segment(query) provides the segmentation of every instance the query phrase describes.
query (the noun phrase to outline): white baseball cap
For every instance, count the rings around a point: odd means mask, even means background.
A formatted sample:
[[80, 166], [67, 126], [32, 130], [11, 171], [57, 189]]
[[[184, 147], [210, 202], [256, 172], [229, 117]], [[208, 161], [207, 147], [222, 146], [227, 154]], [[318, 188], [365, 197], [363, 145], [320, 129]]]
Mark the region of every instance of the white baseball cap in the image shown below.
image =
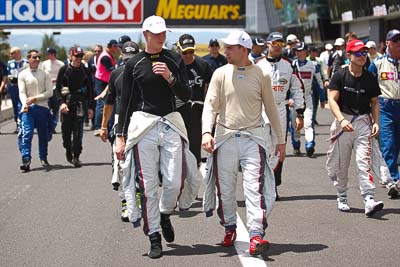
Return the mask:
[[240, 45], [249, 49], [251, 49], [253, 44], [252, 41], [251, 37], [246, 32], [242, 31], [233, 31], [235, 32], [231, 32], [226, 38], [222, 38], [220, 41], [225, 44], [230, 45]]
[[146, 18], [143, 23], [142, 26], [142, 30], [145, 31], [149, 31], [155, 34], [160, 34], [158, 33], [164, 32], [168, 30], [166, 26], [165, 20], [161, 17], [153, 15], [151, 16]]
[[342, 38], [337, 38], [335, 41], [334, 46], [343, 46], [345, 44], [345, 40]]
[[369, 48], [377, 48], [376, 43], [373, 41], [368, 41], [365, 46]]
[[289, 45], [290, 44], [294, 43], [299, 42], [299, 41], [296, 35], [292, 34], [289, 34], [286, 39], [286, 41]]
[[332, 50], [333, 49], [333, 45], [331, 43], [327, 43], [325, 46], [325, 49], [328, 50]]

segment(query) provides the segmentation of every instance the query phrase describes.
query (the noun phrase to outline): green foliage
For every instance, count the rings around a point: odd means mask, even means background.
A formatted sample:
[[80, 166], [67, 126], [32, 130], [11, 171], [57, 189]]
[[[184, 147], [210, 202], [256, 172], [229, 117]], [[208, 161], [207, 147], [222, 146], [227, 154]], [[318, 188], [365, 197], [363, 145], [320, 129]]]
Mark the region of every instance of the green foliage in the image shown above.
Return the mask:
[[6, 64], [9, 59], [9, 52], [10, 46], [8, 42], [8, 37], [6, 33], [1, 29], [0, 30], [0, 61], [1, 61]]
[[59, 46], [57, 41], [55, 39], [53, 34], [48, 34], [50, 35], [44, 34], [43, 38], [42, 39], [42, 46], [40, 50], [41, 55], [43, 55], [43, 59], [45, 59], [46, 51], [47, 48], [55, 48], [57, 52], [57, 59], [59, 59], [62, 61], [64, 61], [67, 57], [67, 51], [65, 47], [63, 47]]

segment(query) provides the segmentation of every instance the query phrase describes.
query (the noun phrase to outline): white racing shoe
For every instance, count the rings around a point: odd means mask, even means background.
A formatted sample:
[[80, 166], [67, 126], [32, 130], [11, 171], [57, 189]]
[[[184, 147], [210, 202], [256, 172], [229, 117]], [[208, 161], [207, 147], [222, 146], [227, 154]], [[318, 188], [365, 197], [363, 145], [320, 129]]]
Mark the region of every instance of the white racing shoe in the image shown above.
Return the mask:
[[337, 198], [338, 205], [338, 209], [343, 212], [349, 212], [350, 210], [350, 208], [347, 202], [347, 199], [345, 198]]
[[365, 215], [369, 217], [372, 216], [378, 211], [382, 210], [384, 206], [384, 203], [381, 201], [375, 201], [373, 197], [369, 197], [369, 198], [365, 200]]

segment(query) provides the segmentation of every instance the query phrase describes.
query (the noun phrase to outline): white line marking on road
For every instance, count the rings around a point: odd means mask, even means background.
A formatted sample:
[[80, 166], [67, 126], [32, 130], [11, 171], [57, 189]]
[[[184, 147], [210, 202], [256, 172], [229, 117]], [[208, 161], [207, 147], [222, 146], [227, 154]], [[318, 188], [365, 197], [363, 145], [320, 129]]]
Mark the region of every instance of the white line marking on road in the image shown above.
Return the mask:
[[238, 213], [237, 214], [237, 237], [235, 243], [235, 248], [241, 262], [242, 266], [247, 267], [256, 267], [267, 266], [263, 258], [259, 254], [257, 257], [253, 256], [250, 256], [248, 249], [249, 249], [249, 235], [247, 230], [245, 226]]

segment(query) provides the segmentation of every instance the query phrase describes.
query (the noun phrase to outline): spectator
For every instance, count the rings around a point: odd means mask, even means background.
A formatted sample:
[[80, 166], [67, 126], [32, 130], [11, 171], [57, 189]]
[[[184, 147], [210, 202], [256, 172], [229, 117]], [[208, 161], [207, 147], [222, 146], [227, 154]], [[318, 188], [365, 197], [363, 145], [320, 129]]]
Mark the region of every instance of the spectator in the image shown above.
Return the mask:
[[202, 58], [204, 59], [209, 63], [213, 72], [218, 68], [228, 63], [227, 62], [226, 58], [223, 55], [219, 53], [220, 47], [218, 40], [214, 38], [211, 39], [210, 39], [208, 48], [209, 54], [206, 55]]
[[55, 90], [56, 86], [57, 77], [58, 73], [62, 66], [64, 66], [64, 63], [56, 58], [56, 50], [53, 48], [47, 48], [46, 50], [47, 58], [48, 59], [43, 62], [42, 61], [41, 67], [42, 69], [50, 74], [51, 79], [53, 86], [53, 96], [49, 99], [49, 103], [48, 103], [51, 113], [53, 119], [52, 126], [54, 127], [53, 132], [53, 133], [57, 132], [54, 130], [57, 125], [59, 118], [59, 106], [58, 101]]
[[[10, 50], [10, 54], [11, 60], [9, 60], [7, 64], [8, 80], [7, 90], [12, 102], [15, 122], [17, 124], [18, 116], [22, 105], [19, 96], [18, 80], [18, 76], [19, 72], [23, 70], [28, 64], [27, 60], [22, 58], [21, 52], [19, 47], [12, 47]], [[18, 133], [18, 124], [16, 126], [14, 133]]]
[[[112, 39], [108, 42], [107, 47], [99, 56], [98, 63], [96, 67], [94, 89], [95, 87], [95, 95], [97, 96], [101, 94], [108, 84], [111, 73], [115, 68], [116, 64], [114, 58], [113, 58], [117, 53], [119, 49], [117, 40]], [[104, 104], [104, 100], [101, 98], [99, 98], [96, 103], [95, 120], [95, 127], [94, 135], [99, 137], [100, 132], [102, 117], [102, 113]]]

